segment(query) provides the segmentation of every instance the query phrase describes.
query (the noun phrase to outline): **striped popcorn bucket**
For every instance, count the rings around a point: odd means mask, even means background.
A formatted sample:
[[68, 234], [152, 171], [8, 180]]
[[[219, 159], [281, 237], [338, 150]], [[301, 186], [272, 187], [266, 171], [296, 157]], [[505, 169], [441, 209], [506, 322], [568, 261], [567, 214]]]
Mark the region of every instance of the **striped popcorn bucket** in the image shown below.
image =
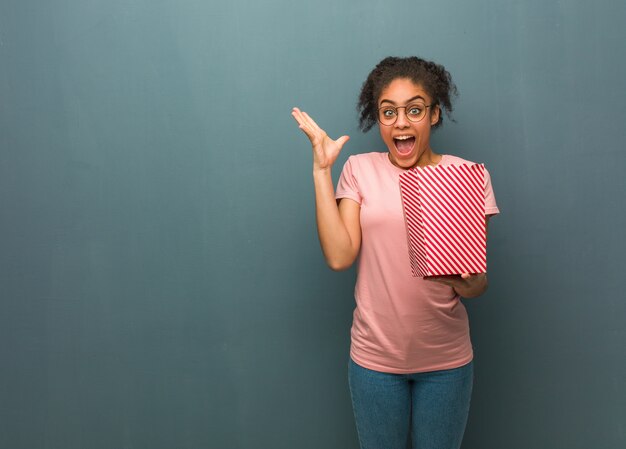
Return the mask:
[[486, 272], [486, 238], [484, 180], [484, 164], [464, 164], [456, 165], [419, 167], [408, 170], [400, 175], [400, 186], [406, 226], [409, 250], [409, 258], [413, 276], [417, 277]]

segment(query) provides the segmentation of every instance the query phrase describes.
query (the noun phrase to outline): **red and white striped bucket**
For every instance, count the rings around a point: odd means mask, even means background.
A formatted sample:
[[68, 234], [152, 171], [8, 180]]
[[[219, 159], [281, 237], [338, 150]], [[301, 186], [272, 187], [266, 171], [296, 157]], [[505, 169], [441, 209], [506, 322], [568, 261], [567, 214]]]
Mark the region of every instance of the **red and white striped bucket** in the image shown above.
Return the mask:
[[486, 273], [486, 236], [484, 182], [484, 164], [462, 164], [456, 165], [419, 167], [408, 170], [400, 175], [400, 185], [409, 245], [409, 255], [413, 276], [419, 277], [468, 273]]

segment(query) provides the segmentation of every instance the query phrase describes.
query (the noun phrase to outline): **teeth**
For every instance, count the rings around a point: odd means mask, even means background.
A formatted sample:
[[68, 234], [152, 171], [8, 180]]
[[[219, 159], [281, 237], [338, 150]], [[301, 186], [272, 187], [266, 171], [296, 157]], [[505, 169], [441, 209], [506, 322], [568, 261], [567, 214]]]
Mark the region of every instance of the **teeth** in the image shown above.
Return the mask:
[[397, 136], [393, 138], [396, 138], [394, 139], [401, 140], [406, 140], [413, 137], [414, 136]]

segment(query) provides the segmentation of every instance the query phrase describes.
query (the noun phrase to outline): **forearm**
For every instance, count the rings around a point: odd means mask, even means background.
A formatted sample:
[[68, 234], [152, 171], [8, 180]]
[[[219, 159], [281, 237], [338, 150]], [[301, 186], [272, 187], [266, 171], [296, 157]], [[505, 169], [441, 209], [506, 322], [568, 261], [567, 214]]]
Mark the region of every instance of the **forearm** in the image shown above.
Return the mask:
[[333, 184], [330, 169], [325, 170], [314, 170], [313, 175], [315, 189], [316, 217], [319, 240], [327, 264], [334, 270], [339, 271], [349, 268], [356, 258], [359, 246], [357, 242], [353, 242], [340, 213], [335, 197]]

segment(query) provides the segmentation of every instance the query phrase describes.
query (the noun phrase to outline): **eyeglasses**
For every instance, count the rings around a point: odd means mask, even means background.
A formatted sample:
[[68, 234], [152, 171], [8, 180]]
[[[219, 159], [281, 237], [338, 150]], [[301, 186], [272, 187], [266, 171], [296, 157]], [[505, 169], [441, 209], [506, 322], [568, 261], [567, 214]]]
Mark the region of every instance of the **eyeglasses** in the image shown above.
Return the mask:
[[402, 107], [396, 107], [388, 105], [382, 107], [378, 109], [378, 120], [380, 124], [387, 126], [391, 126], [397, 121], [398, 115], [398, 109], [404, 109], [406, 118], [413, 123], [421, 121], [426, 115], [427, 109], [433, 105], [426, 105], [419, 103], [415, 103]]

